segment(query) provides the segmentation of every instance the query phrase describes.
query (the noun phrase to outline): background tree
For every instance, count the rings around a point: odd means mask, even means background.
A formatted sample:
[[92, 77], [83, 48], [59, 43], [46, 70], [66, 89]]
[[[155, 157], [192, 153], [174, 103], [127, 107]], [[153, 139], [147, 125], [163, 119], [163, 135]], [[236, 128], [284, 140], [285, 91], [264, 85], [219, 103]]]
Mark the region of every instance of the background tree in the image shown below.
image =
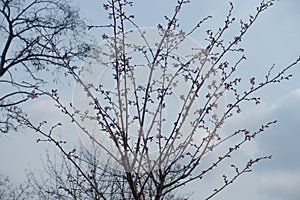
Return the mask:
[[32, 199], [34, 195], [32, 188], [33, 190], [33, 188], [31, 183], [26, 181], [26, 182], [23, 183], [18, 185], [12, 183], [9, 177], [8, 177], [1, 175], [0, 176], [0, 199], [3, 200], [9, 199], [12, 200], [19, 200]]
[[[264, 80], [258, 81], [256, 77], [251, 77], [245, 81], [236, 73], [238, 68], [245, 58], [244, 51], [240, 44], [241, 40], [260, 14], [272, 5], [274, 1], [262, 1], [254, 15], [250, 15], [248, 22], [240, 21], [240, 30], [232, 36], [232, 41], [225, 41], [223, 37], [225, 33], [236, 21], [232, 15], [233, 5], [231, 4], [224, 26], [216, 30], [207, 30], [207, 46], [201, 48], [190, 46], [195, 53], [187, 55], [176, 56], [176, 52], [192, 32], [208, 21], [211, 17], [206, 17], [189, 31], [180, 30], [178, 15], [189, 1], [179, 1], [174, 8], [174, 15], [166, 18], [166, 25], [158, 24], [156, 33], [159, 40], [155, 42], [157, 48], [152, 48], [147, 32], [137, 26], [133, 21], [133, 16], [125, 14], [124, 8], [133, 2], [115, 0], [103, 5], [113, 23], [102, 26], [112, 29], [112, 36], [103, 33], [104, 46], [94, 53], [99, 55], [103, 59], [96, 62], [105, 67], [111, 78], [109, 82], [102, 82], [98, 85], [85, 79], [85, 70], [92, 66], [90, 61], [78, 72], [66, 62], [65, 66], [76, 82], [81, 88], [81, 97], [88, 100], [85, 109], [74, 103], [65, 103], [60, 100], [60, 93], [55, 89], [48, 90], [40, 87], [36, 89], [36, 96], [47, 96], [54, 101], [56, 105], [76, 126], [103, 154], [108, 156], [117, 166], [110, 172], [116, 176], [116, 168], [121, 174], [118, 181], [126, 184], [125, 188], [129, 188], [128, 198], [139, 199], [161, 199], [185, 185], [196, 180], [201, 179], [213, 170], [219, 169], [220, 165], [228, 160], [233, 170], [233, 175], [222, 174], [223, 185], [217, 186], [206, 199], [211, 198], [233, 182], [241, 175], [251, 171], [252, 165], [271, 156], [265, 156], [249, 159], [242, 167], [230, 160], [233, 154], [276, 121], [269, 121], [256, 130], [240, 129], [233, 132], [220, 134], [220, 130], [231, 117], [242, 112], [243, 104], [250, 103], [259, 104], [261, 99], [253, 94], [270, 84], [281, 82], [291, 77], [286, 72], [298, 63], [299, 59], [275, 73], [273, 66], [267, 73]], [[12, 108], [9, 113], [22, 124], [43, 135], [39, 142], [48, 141], [53, 142], [79, 173], [75, 178], [82, 177], [95, 192], [103, 199], [108, 199], [112, 197], [90, 179], [90, 171], [82, 168], [75, 151], [64, 144], [67, 142], [55, 137], [57, 127], [65, 125], [65, 121], [48, 126], [46, 120], [36, 124], [28, 116], [21, 112], [15, 112]], [[167, 99], [176, 93], [182, 102], [174, 121], [164, 116], [164, 112], [172, 105]], [[126, 30], [126, 24], [131, 24], [137, 28], [144, 45], [127, 40], [132, 32]], [[218, 112], [222, 98], [225, 94], [229, 97], [222, 113]], [[190, 87], [186, 91], [176, 91], [180, 84], [186, 82]], [[105, 135], [115, 151], [110, 151], [102, 140]], [[232, 53], [237, 54], [238, 59], [229, 61], [225, 56]], [[140, 68], [142, 68], [144, 83], [137, 82]], [[86, 122], [96, 123], [99, 129], [87, 125]], [[212, 163], [204, 162], [204, 157], [211, 157]], [[42, 34], [43, 38], [51, 44], [51, 38]], [[241, 88], [239, 84], [246, 84], [248, 89]], [[130, 52], [137, 52], [138, 56], [130, 55]], [[141, 65], [140, 58], [145, 58]], [[173, 68], [173, 72], [167, 71]], [[106, 85], [112, 85], [112, 89]]]
[[[50, 0], [0, 0], [0, 49], [0, 82], [1, 86], [0, 101], [1, 116], [0, 121], [0, 131], [5, 134], [10, 127], [14, 127], [6, 113], [6, 109], [10, 106], [18, 104], [26, 101], [30, 98], [35, 98], [35, 93], [34, 88], [41, 84], [51, 80], [47, 79], [50, 73], [53, 73], [53, 79], [56, 80], [63, 71], [66, 61], [70, 64], [76, 61], [80, 58], [85, 57], [91, 47], [82, 39], [85, 29], [85, 25], [78, 15], [78, 11], [70, 6], [66, 1]], [[51, 44], [42, 37], [41, 33], [51, 39]], [[43, 71], [49, 71], [46, 78], [42, 76]], [[54, 52], [54, 46], [51, 45], [55, 45], [56, 52]]]
[[[0, 176], [0, 200], [11, 199], [11, 200], [32, 199], [60, 199], [64, 200], [69, 199], [102, 199], [98, 191], [103, 191], [105, 195], [109, 197], [108, 199], [127, 199], [132, 197], [130, 190], [122, 177], [122, 173], [115, 169], [109, 161], [103, 165], [104, 164], [98, 161], [99, 156], [97, 151], [92, 152], [88, 151], [84, 148], [80, 148], [75, 159], [77, 160], [81, 170], [88, 172], [89, 179], [95, 184], [96, 188], [92, 187], [85, 177], [81, 176], [81, 172], [72, 165], [67, 158], [63, 156], [58, 152], [58, 154], [52, 155], [47, 154], [47, 158], [43, 163], [44, 165], [42, 170], [37, 172], [32, 170], [27, 171], [27, 180], [19, 185], [14, 185], [8, 177]], [[183, 199], [183, 196], [170, 193], [165, 199], [175, 200], [178, 199]]]

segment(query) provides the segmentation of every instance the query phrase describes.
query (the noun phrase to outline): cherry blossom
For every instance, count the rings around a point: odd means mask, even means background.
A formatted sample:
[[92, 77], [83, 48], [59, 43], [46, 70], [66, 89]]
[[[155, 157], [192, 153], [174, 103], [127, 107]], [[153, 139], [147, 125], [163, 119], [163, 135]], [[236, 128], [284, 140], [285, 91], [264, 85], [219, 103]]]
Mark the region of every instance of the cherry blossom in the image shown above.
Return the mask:
[[179, 38], [184, 38], [185, 36], [185, 32], [181, 30], [179, 33]]
[[176, 6], [175, 11], [178, 12], [179, 12], [181, 8], [178, 4], [178, 6]]
[[201, 52], [203, 55], [208, 56], [209, 52], [209, 49], [202, 49]]
[[28, 98], [33, 99], [38, 98], [38, 96], [36, 92], [34, 91], [36, 90], [32, 90], [32, 92], [27, 95]]
[[161, 24], [158, 24], [157, 27], [159, 30], [162, 30], [163, 28]]
[[107, 10], [109, 9], [109, 5], [107, 4], [103, 4], [104, 9]]
[[109, 38], [107, 34], [106, 36], [105, 32], [103, 35], [102, 33], [102, 39], [108, 39]]
[[248, 136], [250, 134], [248, 130], [245, 130], [244, 132], [245, 136]]
[[250, 82], [253, 86], [255, 83], [255, 77], [251, 77], [253, 78], [250, 78]]
[[196, 114], [202, 115], [202, 114], [204, 111], [205, 110], [201, 108], [197, 110], [193, 113]]
[[62, 57], [63, 60], [68, 58], [68, 56], [66, 52]]
[[231, 84], [225, 83], [224, 85], [225, 89], [229, 89], [230, 85]]
[[218, 108], [218, 103], [214, 102], [211, 104], [211, 107]]

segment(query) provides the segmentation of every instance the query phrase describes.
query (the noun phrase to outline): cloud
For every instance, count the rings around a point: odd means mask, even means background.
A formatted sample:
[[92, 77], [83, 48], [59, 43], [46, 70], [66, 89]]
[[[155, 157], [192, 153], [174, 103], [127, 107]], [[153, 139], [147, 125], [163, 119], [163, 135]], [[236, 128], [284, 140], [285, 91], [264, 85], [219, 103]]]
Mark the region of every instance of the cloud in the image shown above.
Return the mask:
[[269, 131], [262, 135], [262, 137], [258, 141], [259, 148], [261, 152], [267, 152], [273, 154], [272, 168], [281, 169], [281, 168], [290, 169], [290, 170], [300, 168], [300, 145], [299, 147], [300, 136], [299, 132], [300, 128], [300, 108], [299, 104], [300, 100], [300, 88], [292, 91], [286, 95], [276, 103], [272, 105], [270, 109], [266, 110], [265, 118], [275, 118], [279, 119], [277, 125]]
[[277, 171], [269, 171], [269, 173], [265, 173], [259, 176], [259, 184], [263, 186], [263, 190], [260, 190], [261, 193], [269, 199], [278, 200], [287, 199], [292, 200], [296, 200], [300, 199], [300, 192], [299, 188], [300, 182], [300, 171], [295, 172]]
[[[247, 128], [252, 130], [256, 130], [264, 123], [270, 120], [278, 119], [278, 123], [271, 127], [241, 149], [237, 155], [236, 159], [241, 165], [246, 158], [253, 158], [265, 155], [273, 155], [272, 160], [263, 161], [257, 164], [253, 168], [253, 173], [244, 176], [238, 179], [233, 185], [228, 187], [223, 193], [219, 195], [214, 199], [241, 199], [246, 200], [250, 199], [271, 200], [281, 200], [283, 199], [296, 200], [300, 199], [300, 193], [299, 189], [300, 181], [300, 145], [299, 147], [300, 136], [299, 132], [300, 128], [300, 108], [299, 104], [300, 100], [300, 88], [280, 96], [275, 103], [265, 102], [258, 106], [245, 109], [243, 114], [231, 119], [230, 124], [223, 131], [235, 130], [238, 128]], [[220, 178], [216, 174], [211, 184], [215, 183]]]

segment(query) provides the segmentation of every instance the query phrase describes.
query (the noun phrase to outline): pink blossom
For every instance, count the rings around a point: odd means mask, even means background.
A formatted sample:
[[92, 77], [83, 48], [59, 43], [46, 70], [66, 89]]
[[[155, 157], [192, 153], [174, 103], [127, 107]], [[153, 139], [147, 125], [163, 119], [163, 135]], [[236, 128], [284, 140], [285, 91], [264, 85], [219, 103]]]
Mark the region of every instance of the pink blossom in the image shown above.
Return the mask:
[[160, 134], [157, 134], [156, 137], [158, 139], [160, 139], [164, 137]]
[[209, 86], [208, 84], [208, 89], [210, 89], [214, 87], [216, 87], [216, 80], [213, 80], [211, 84]]
[[205, 111], [201, 108], [197, 110], [193, 113], [196, 114], [203, 115], [201, 114]]
[[245, 130], [244, 133], [247, 137], [249, 135], [249, 131], [247, 130]]
[[184, 38], [185, 36], [185, 32], [181, 30], [179, 33], [179, 38]]
[[225, 89], [229, 89], [230, 85], [231, 84], [225, 83], [224, 86], [225, 84]]
[[211, 61], [216, 61], [218, 58], [214, 56], [210, 58], [213, 60]]
[[227, 68], [229, 65], [229, 63], [227, 62], [222, 63], [224, 64], [224, 68]]
[[253, 86], [255, 83], [255, 78], [253, 77], [251, 79], [250, 77], [250, 82]]
[[238, 36], [237, 36], [234, 38], [235, 42], [236, 43], [237, 43], [241, 41], [241, 38]]
[[104, 9], [107, 10], [109, 9], [109, 5], [107, 4], [103, 4]]
[[213, 102], [211, 106], [211, 107], [218, 108], [218, 103], [214, 102]]
[[36, 90], [32, 90], [32, 92], [31, 93], [27, 95], [27, 97], [33, 99], [38, 98], [38, 96], [35, 91]]
[[106, 39], [109, 38], [107, 34], [106, 36], [105, 32], [103, 35], [102, 33], [102, 39]]
[[185, 82], [187, 82], [189, 79], [188, 75], [184, 75]]
[[214, 120], [217, 120], [218, 117], [217, 114], [213, 114], [212, 117]]
[[163, 29], [162, 25], [160, 24], [158, 24], [157, 27], [159, 30]]
[[206, 56], [208, 56], [209, 52], [209, 49], [202, 49], [201, 52], [203, 54]]
[[65, 53], [62, 57], [62, 59], [67, 59], [68, 57], [67, 53]]
[[202, 65], [205, 64], [205, 63], [207, 59], [205, 58], [204, 58], [200, 60], [200, 62]]
[[108, 112], [106, 111], [111, 110], [111, 107], [107, 106], [104, 107], [105, 112]]
[[178, 6], [176, 6], [175, 11], [178, 12], [179, 12], [181, 8], [178, 4]]

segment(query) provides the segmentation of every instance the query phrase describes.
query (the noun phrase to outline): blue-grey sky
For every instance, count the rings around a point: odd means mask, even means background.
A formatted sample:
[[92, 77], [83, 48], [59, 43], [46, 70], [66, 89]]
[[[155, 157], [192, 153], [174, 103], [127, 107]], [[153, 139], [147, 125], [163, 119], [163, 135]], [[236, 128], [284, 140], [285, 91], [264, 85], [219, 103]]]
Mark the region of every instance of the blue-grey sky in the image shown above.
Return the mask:
[[[245, 161], [252, 157], [272, 154], [274, 159], [258, 163], [254, 168], [254, 172], [243, 176], [214, 198], [218, 200], [224, 199], [263, 200], [281, 200], [285, 199], [294, 200], [300, 199], [300, 112], [300, 64], [290, 71], [295, 75], [291, 80], [278, 85], [266, 87], [261, 93], [262, 101], [260, 105], [246, 108], [241, 115], [231, 120], [229, 125], [223, 131], [246, 127], [253, 130], [257, 129], [259, 125], [268, 121], [278, 119], [278, 123], [273, 126], [253, 142], [244, 148], [236, 156], [236, 161]], [[274, 63], [279, 69], [293, 62], [300, 54], [300, 11], [300, 1], [294, 0], [281, 0], [268, 10], [263, 13], [244, 39], [242, 44], [245, 48], [245, 53], [248, 59], [242, 66], [241, 77], [245, 74], [253, 75], [262, 80], [269, 67]], [[24, 169], [28, 168], [37, 169], [41, 167], [40, 158], [45, 155], [44, 150], [48, 148], [53, 149], [50, 145], [44, 146], [35, 143], [36, 135], [25, 132], [20, 134], [15, 133], [7, 137], [0, 137], [0, 155], [1, 161], [0, 174], [9, 175], [15, 182], [24, 178]], [[180, 13], [182, 29], [187, 30], [205, 16], [212, 15], [213, 19], [209, 22], [207, 27], [213, 29], [222, 26], [230, 4], [223, 0], [192, 0], [190, 4], [183, 7]], [[141, 27], [155, 27], [159, 23], [164, 23], [164, 15], [170, 15], [174, 9], [175, 0], [145, 0], [134, 2], [133, 8], [127, 9], [135, 15], [135, 22]], [[69, 0], [72, 4], [79, 7], [81, 15], [90, 23], [96, 25], [107, 22], [102, 5], [104, 1], [94, 0]], [[222, 171], [216, 171], [208, 176], [204, 181], [186, 186], [188, 190], [195, 194], [190, 199], [203, 199], [214, 188], [210, 185], [220, 184], [222, 180]], [[246, 0], [242, 1], [232, 0], [235, 8], [233, 14], [238, 18], [248, 19], [249, 14], [253, 14], [260, 0]], [[54, 122], [61, 114], [52, 112], [48, 114], [41, 112], [48, 103], [46, 100], [41, 99], [33, 106], [27, 107], [35, 119], [39, 119], [45, 116]], [[201, 45], [203, 42], [205, 28], [195, 33], [191, 37]], [[101, 42], [102, 30], [94, 30], [92, 34], [97, 42]], [[76, 136], [66, 136], [77, 142]], [[66, 93], [71, 99], [71, 91]], [[228, 37], [233, 37], [228, 32]], [[73, 126], [68, 128], [72, 130]]]

